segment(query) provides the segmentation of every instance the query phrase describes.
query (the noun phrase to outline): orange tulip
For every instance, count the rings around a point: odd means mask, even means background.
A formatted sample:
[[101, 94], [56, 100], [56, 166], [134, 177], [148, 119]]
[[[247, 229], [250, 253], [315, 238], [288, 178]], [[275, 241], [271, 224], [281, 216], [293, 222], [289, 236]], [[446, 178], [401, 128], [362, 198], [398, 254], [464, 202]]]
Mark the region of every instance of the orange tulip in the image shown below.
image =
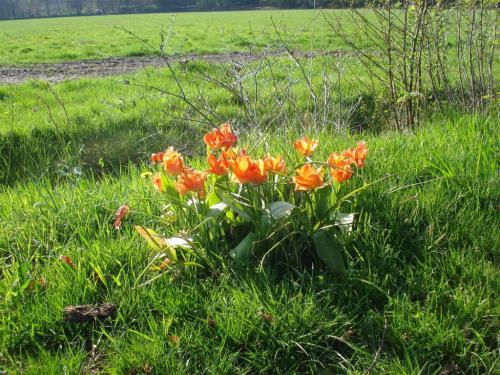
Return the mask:
[[151, 160], [153, 164], [160, 162], [164, 161], [163, 160], [164, 153], [162, 152], [158, 152], [160, 153], [153, 153], [151, 156]]
[[357, 147], [354, 149], [349, 149], [345, 151], [344, 151], [343, 155], [347, 158], [348, 158], [350, 163], [355, 165], [359, 168], [363, 168], [365, 165], [365, 161], [368, 154], [368, 150], [366, 147], [366, 143], [363, 141], [358, 143]]
[[221, 149], [226, 150], [230, 148], [237, 141], [237, 137], [232, 131], [230, 123], [224, 123], [220, 127], [215, 129], [211, 132], [207, 133], [203, 138], [204, 142], [213, 150], [219, 150]]
[[316, 169], [309, 164], [305, 164], [304, 166], [297, 170], [296, 169], [296, 174], [292, 179], [295, 184], [295, 191], [305, 191], [317, 188], [323, 185], [323, 171], [321, 167]]
[[267, 169], [264, 160], [253, 160], [245, 154], [239, 154], [234, 160], [230, 160], [229, 162], [233, 172], [234, 177], [238, 183], [243, 184], [247, 183], [258, 184], [262, 183], [266, 180], [267, 176]]
[[269, 155], [267, 155], [264, 159], [265, 164], [267, 169], [271, 172], [276, 173], [286, 173], [286, 170], [285, 161], [282, 156], [277, 156], [279, 157], [274, 158]]
[[228, 150], [223, 150], [221, 154], [226, 160], [230, 160], [234, 159], [239, 155], [245, 155], [247, 154], [245, 149], [231, 148], [226, 149]]
[[163, 182], [161, 173], [156, 173], [152, 178], [153, 185], [156, 191], [157, 190], [159, 192], [163, 192], [164, 190]]
[[185, 168], [181, 175], [177, 178], [176, 187], [177, 191], [182, 195], [184, 195], [188, 192], [194, 192], [198, 193], [202, 198], [205, 193], [204, 188], [205, 190], [204, 183], [208, 173], [195, 170], [191, 168]]
[[225, 157], [223, 152], [221, 156], [218, 160], [215, 155], [211, 153], [209, 153], [207, 159], [210, 166], [209, 172], [214, 174], [224, 176], [222, 175], [227, 175], [229, 166], [228, 159], [227, 161]]
[[306, 136], [304, 136], [304, 137], [295, 141], [294, 144], [295, 149], [303, 156], [304, 156], [308, 157], [312, 155], [314, 151], [317, 147], [319, 143], [317, 140], [313, 140]]
[[163, 163], [164, 169], [166, 173], [172, 176], [176, 176], [182, 173], [184, 168], [184, 163], [183, 158], [180, 153], [176, 152], [174, 147], [170, 146], [165, 152], [163, 156]]
[[330, 166], [330, 173], [334, 181], [341, 183], [348, 180], [352, 177], [353, 173], [351, 166], [351, 159], [347, 158], [344, 156], [334, 152], [329, 157], [328, 162]]

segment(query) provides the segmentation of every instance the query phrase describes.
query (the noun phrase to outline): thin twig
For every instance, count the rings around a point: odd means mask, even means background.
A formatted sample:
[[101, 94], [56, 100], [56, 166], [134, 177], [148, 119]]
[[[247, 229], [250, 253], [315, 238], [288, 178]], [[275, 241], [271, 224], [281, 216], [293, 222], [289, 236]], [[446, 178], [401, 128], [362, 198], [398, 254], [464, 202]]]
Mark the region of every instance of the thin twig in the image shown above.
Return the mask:
[[385, 336], [388, 326], [388, 322], [387, 318], [385, 318], [384, 323], [383, 330], [381, 338], [379, 347], [375, 354], [374, 358], [368, 369], [362, 374], [367, 375], [369, 375], [373, 369], [375, 365], [378, 360], [383, 349], [384, 344]]

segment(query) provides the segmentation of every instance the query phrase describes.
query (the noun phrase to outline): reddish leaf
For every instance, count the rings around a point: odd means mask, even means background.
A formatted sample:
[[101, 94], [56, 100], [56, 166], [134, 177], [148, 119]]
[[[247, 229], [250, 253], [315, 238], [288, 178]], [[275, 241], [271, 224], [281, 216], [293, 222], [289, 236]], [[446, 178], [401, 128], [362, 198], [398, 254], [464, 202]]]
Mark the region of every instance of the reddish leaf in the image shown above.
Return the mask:
[[150, 364], [146, 363], [145, 362], [142, 366], [143, 372], [148, 375], [153, 373], [153, 368]]
[[27, 290], [31, 291], [34, 290], [34, 289], [36, 285], [36, 280], [31, 280], [27, 288]]
[[270, 321], [271, 323], [274, 319], [273, 315], [270, 314], [265, 312], [261, 312], [260, 315], [262, 319], [270, 323]]
[[42, 277], [43, 278], [41, 278], [37, 280], [37, 284], [42, 288], [46, 288], [47, 284], [47, 283], [46, 279]]
[[164, 260], [159, 266], [160, 270], [163, 270], [167, 268], [172, 262], [171, 260], [167, 258], [167, 259]]
[[65, 255], [61, 255], [59, 258], [59, 260], [65, 263], [70, 266], [74, 269], [76, 270], [76, 266], [75, 265], [70, 257]]
[[215, 320], [209, 317], [207, 320], [207, 323], [209, 327], [214, 329], [215, 327], [216, 329], [217, 324]]
[[178, 345], [180, 341], [180, 340], [179, 336], [173, 335], [172, 336], [168, 336], [168, 339], [170, 343], [174, 345]]
[[121, 227], [122, 219], [129, 213], [130, 209], [131, 208], [127, 205], [125, 204], [121, 206], [120, 206], [116, 213], [115, 212], [115, 217], [114, 228], [117, 230]]

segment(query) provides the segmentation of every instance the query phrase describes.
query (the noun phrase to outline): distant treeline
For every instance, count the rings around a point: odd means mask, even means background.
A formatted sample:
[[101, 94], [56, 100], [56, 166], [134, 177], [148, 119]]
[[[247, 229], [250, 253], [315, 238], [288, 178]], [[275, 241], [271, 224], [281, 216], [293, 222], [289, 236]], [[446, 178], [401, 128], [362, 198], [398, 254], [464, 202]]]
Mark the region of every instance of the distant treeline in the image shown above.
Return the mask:
[[0, 19], [8, 19], [65, 16], [80, 15], [90, 15], [157, 12], [163, 11], [168, 12], [223, 10], [249, 9], [271, 7], [280, 8], [311, 8], [315, 5], [319, 8], [337, 8], [349, 5], [362, 6], [365, 0], [246, 0], [0, 0]]

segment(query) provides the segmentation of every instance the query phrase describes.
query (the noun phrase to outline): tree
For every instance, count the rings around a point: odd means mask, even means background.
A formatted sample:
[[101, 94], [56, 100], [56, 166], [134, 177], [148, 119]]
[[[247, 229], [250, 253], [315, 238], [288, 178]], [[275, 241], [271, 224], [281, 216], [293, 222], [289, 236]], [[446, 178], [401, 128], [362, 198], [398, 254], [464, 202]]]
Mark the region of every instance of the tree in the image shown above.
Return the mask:
[[[311, 8], [314, 4], [318, 7], [339, 7], [347, 5], [347, 0], [220, 0], [0, 0], [0, 19], [9, 19], [31, 17], [39, 17], [59, 15], [107, 14], [138, 12], [165, 11], [171, 12], [201, 10], [215, 10], [248, 9], [266, 6], [282, 8]], [[355, 0], [358, 6], [363, 4], [365, 0]]]

